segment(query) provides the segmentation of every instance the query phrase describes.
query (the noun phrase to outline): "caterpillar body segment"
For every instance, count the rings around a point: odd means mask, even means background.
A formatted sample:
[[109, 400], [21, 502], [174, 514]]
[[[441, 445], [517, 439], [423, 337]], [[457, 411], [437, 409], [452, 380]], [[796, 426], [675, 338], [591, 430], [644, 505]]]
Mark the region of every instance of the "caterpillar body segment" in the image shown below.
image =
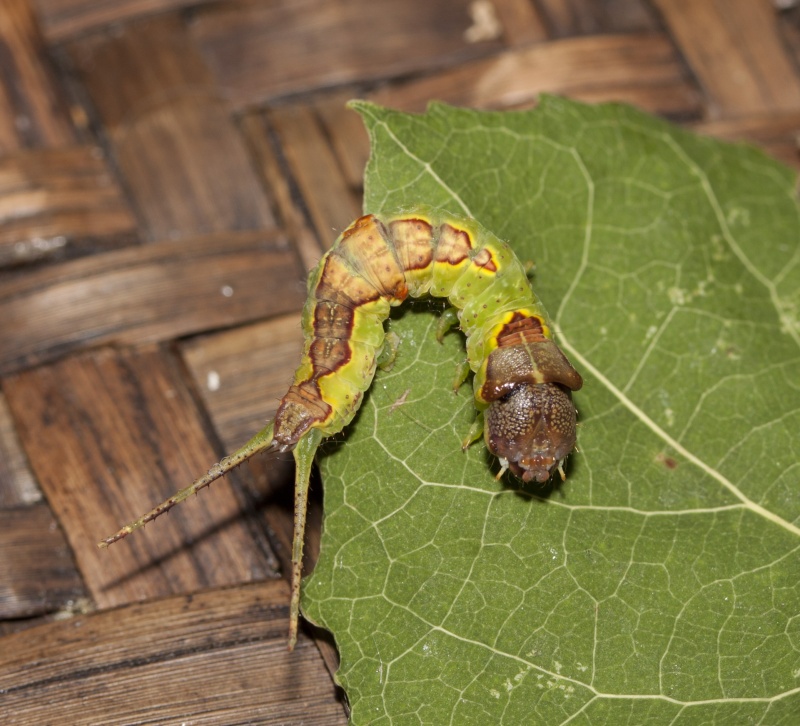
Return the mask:
[[525, 481], [545, 482], [556, 468], [564, 478], [563, 463], [576, 444], [576, 412], [569, 393], [582, 387], [582, 379], [555, 343], [544, 310], [530, 287], [525, 269], [509, 246], [474, 221], [421, 205], [409, 211], [360, 217], [344, 231], [308, 278], [308, 296], [301, 318], [305, 341], [301, 362], [272, 422], [243, 447], [216, 465], [203, 477], [100, 544], [104, 547], [145, 524], [254, 454], [269, 448], [292, 452], [296, 462], [296, 478], [289, 649], [296, 641], [304, 528], [310, 473], [316, 451], [323, 438], [339, 433], [353, 419], [370, 384], [387, 340], [383, 325], [391, 309], [409, 297], [446, 298], [457, 313], [447, 312], [437, 338], [456, 320], [466, 336], [467, 364], [474, 374], [474, 399], [479, 415], [464, 444], [483, 435], [488, 449], [500, 459], [502, 473], [509, 469]]

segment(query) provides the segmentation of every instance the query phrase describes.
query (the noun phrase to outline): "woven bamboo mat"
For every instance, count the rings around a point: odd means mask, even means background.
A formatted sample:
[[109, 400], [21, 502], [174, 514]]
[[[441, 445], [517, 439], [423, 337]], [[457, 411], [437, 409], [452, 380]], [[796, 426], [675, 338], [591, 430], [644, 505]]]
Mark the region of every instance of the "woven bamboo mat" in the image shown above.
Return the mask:
[[359, 121], [343, 101], [361, 96], [404, 110], [421, 110], [430, 98], [478, 108], [530, 108], [541, 91], [592, 101], [621, 100], [726, 139], [749, 139], [796, 168], [800, 105], [800, 8], [795, 2], [760, 0], [252, 0], [1, 0], [0, 11], [0, 713], [4, 724], [83, 723], [345, 723], [347, 710], [329, 675], [336, 656], [330, 645], [307, 630], [294, 654], [285, 652], [289, 592], [285, 578], [291, 526], [291, 471], [287, 461], [260, 459], [125, 544], [100, 552], [94, 542], [185, 483], [258, 429], [272, 414], [298, 360], [304, 276], [341, 229], [360, 213], [361, 176], [369, 149]]

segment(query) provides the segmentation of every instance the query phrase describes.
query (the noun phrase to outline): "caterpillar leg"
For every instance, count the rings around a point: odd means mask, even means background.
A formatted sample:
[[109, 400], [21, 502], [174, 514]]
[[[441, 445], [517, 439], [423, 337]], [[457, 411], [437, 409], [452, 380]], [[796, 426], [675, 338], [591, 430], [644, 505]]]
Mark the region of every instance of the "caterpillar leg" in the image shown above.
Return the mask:
[[462, 451], [465, 451], [473, 443], [482, 437], [484, 429], [484, 416], [482, 412], [478, 412], [476, 417], [466, 435], [462, 441]]
[[241, 448], [212, 466], [205, 475], [199, 478], [190, 485], [180, 490], [135, 521], [123, 527], [114, 534], [98, 543], [99, 548], [105, 548], [128, 535], [137, 529], [154, 520], [159, 516], [205, 487], [254, 455], [274, 445], [273, 437], [274, 423], [272, 422], [260, 431]]
[[293, 650], [297, 639], [301, 584], [303, 550], [309, 486], [311, 470], [317, 449], [322, 441], [323, 435], [318, 428], [312, 428], [300, 439], [293, 452], [296, 465], [294, 517], [294, 530], [292, 552], [292, 569], [289, 638], [288, 646], [289, 652]]
[[[478, 412], [475, 420], [471, 426], [466, 436], [462, 441], [462, 451], [465, 451], [474, 442], [483, 436], [484, 430], [484, 417], [483, 412]], [[510, 466], [506, 458], [500, 457], [499, 460], [501, 468], [495, 478], [496, 480], [500, 480]]]
[[386, 372], [391, 370], [396, 360], [398, 351], [401, 341], [400, 337], [395, 333], [388, 331], [385, 336], [383, 348], [377, 358], [377, 367]]
[[469, 375], [470, 369], [469, 362], [465, 359], [457, 365], [452, 385], [453, 394], [457, 394], [459, 389], [464, 383]]
[[[443, 311], [438, 321], [436, 331], [436, 339], [441, 344], [445, 335], [455, 326], [459, 326], [460, 322], [457, 308], [453, 307], [449, 307]], [[465, 360], [457, 366], [452, 386], [453, 392], [456, 393], [467, 378], [470, 370], [468, 361]]]
[[443, 311], [437, 323], [436, 336], [437, 341], [441, 344], [444, 337], [450, 329], [459, 324], [460, 320], [458, 316], [458, 310], [452, 306]]

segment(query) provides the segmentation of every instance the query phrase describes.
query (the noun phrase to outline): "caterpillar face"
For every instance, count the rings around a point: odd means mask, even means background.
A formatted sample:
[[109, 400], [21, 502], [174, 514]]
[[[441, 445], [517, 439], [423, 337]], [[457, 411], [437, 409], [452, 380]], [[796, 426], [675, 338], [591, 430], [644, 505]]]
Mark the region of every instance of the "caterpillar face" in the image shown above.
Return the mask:
[[515, 386], [510, 393], [491, 403], [485, 413], [485, 440], [489, 451], [499, 458], [503, 467], [507, 467], [525, 482], [536, 481], [542, 484], [549, 479], [554, 469], [558, 469], [563, 479], [563, 461], [576, 445], [576, 412], [569, 391], [558, 383], [522, 383]]
[[504, 330], [498, 341], [498, 347], [488, 356], [485, 381], [480, 386], [480, 398], [489, 404], [484, 414], [484, 436], [488, 450], [499, 458], [502, 466], [501, 475], [507, 468], [526, 482], [534, 480], [543, 484], [556, 468], [564, 480], [563, 462], [576, 445], [576, 411], [569, 391], [582, 388], [582, 378], [553, 340], [545, 337], [533, 322], [521, 318], [512, 324], [514, 329], [508, 332]]

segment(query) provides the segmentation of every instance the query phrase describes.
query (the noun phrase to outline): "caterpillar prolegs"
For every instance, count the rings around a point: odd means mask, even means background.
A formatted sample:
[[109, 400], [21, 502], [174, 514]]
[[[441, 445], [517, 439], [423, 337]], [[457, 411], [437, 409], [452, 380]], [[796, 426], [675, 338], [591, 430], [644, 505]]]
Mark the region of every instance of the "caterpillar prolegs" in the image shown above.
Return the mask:
[[393, 214], [361, 216], [344, 231], [308, 278], [308, 296], [301, 319], [305, 342], [302, 360], [288, 391], [280, 403], [274, 420], [241, 448], [212, 467], [207, 474], [99, 544], [102, 548], [126, 536], [255, 454], [266, 449], [292, 450], [296, 463], [296, 480], [289, 646], [292, 650], [297, 634], [303, 542], [309, 481], [315, 453], [323, 438], [339, 433], [352, 420], [373, 378], [379, 358], [388, 344], [383, 325], [392, 307], [410, 297], [446, 298], [453, 307], [442, 315], [438, 337], [457, 322], [466, 336], [467, 365], [455, 385], [463, 383], [470, 369], [474, 372], [474, 397], [479, 416], [464, 441], [464, 448], [483, 433], [487, 447], [502, 464], [498, 478], [508, 469], [525, 481], [545, 482], [556, 469], [564, 479], [563, 463], [576, 443], [576, 412], [569, 393], [582, 387], [582, 379], [553, 340], [546, 314], [531, 288], [525, 270], [509, 246], [473, 220], [423, 206]]

